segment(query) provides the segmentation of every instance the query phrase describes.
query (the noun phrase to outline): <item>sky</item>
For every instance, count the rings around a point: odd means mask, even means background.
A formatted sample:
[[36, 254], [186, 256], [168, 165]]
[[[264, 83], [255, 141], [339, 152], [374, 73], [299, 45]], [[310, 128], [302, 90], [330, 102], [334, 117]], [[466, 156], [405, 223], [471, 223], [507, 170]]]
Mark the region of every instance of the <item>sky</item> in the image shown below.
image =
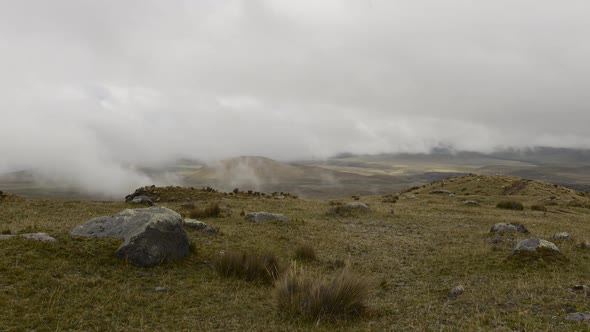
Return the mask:
[[102, 190], [118, 190], [150, 181], [134, 167], [158, 165], [180, 158], [213, 161], [234, 156], [260, 155], [282, 160], [325, 158], [341, 152], [369, 154], [403, 152], [427, 152], [440, 145], [460, 150], [488, 152], [509, 147], [520, 148], [538, 146], [590, 148], [590, 92], [589, 1], [509, 0], [482, 1], [462, 0], [296, 0], [182, 0], [176, 1], [0, 0], [0, 173], [18, 169], [34, 169], [61, 180]]

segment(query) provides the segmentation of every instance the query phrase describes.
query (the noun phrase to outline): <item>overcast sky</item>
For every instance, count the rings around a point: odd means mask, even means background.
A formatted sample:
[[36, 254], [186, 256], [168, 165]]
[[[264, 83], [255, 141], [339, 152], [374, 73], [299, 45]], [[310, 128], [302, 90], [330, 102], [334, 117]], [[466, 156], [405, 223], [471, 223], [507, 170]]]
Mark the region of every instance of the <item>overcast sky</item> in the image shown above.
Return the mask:
[[480, 1], [464, 0], [350, 0], [268, 0], [114, 1], [56, 0], [48, 1], [8, 0], [0, 2], [0, 171], [22, 168], [36, 168], [82, 182], [91, 174], [102, 179], [105, 187], [129, 182], [140, 183], [146, 179], [128, 170], [128, 165], [149, 165], [180, 157], [210, 160], [241, 155], [262, 155], [278, 159], [320, 158], [339, 153], [424, 152], [441, 144], [462, 150], [489, 151], [496, 148], [533, 146], [590, 147], [590, 41], [590, 5], [589, 1], [509, 0]]

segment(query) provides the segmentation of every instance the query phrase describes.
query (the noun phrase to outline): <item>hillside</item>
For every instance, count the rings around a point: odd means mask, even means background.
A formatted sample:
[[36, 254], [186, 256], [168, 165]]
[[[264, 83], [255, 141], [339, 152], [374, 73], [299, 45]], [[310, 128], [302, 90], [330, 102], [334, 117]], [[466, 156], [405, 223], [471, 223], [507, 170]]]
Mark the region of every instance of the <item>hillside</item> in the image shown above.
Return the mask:
[[[4, 233], [46, 232], [58, 239], [57, 243], [47, 243], [18, 238], [0, 241], [0, 306], [4, 313], [0, 318], [0, 326], [7, 330], [102, 330], [125, 331], [154, 330], [303, 330], [335, 331], [382, 330], [461, 330], [560, 331], [587, 330], [587, 323], [565, 319], [569, 313], [590, 311], [587, 292], [581, 285], [590, 285], [589, 249], [577, 246], [590, 240], [590, 212], [588, 195], [550, 184], [502, 176], [465, 176], [439, 181], [392, 196], [361, 196], [360, 201], [368, 204], [369, 210], [340, 214], [327, 213], [350, 199], [329, 202], [242, 192], [237, 194], [178, 187], [147, 187], [144, 192], [159, 205], [189, 216], [192, 210], [182, 206], [188, 198], [200, 209], [215, 203], [220, 204], [220, 216], [202, 219], [220, 232], [216, 234], [186, 229], [192, 248], [189, 258], [148, 269], [131, 266], [113, 255], [121, 240], [71, 237], [68, 232], [92, 217], [112, 215], [124, 209], [139, 207], [130, 203], [50, 200], [12, 200], [0, 202], [0, 229]], [[369, 284], [367, 310], [358, 317], [310, 320], [282, 311], [277, 304], [273, 285], [219, 276], [213, 263], [221, 253], [240, 252], [275, 255], [282, 265], [305, 270], [316, 282], [336, 275], [343, 267]], [[535, 236], [555, 242], [565, 260], [514, 261], [508, 258], [518, 241]], [[287, 222], [251, 223], [242, 214], [257, 211], [282, 213], [291, 220]], [[490, 227], [498, 222], [523, 224], [531, 233], [490, 234]], [[295, 250], [302, 245], [311, 246], [316, 252], [316, 260], [296, 259]], [[495, 204], [505, 200], [519, 201], [525, 206], [523, 211], [498, 209]], [[452, 300], [446, 295], [459, 284], [465, 291]], [[553, 234], [567, 231], [573, 240], [552, 240]], [[533, 211], [530, 207], [543, 203], [547, 211]], [[479, 205], [471, 206], [462, 203], [467, 200], [479, 201]], [[455, 194], [433, 194], [434, 190], [447, 190]]]

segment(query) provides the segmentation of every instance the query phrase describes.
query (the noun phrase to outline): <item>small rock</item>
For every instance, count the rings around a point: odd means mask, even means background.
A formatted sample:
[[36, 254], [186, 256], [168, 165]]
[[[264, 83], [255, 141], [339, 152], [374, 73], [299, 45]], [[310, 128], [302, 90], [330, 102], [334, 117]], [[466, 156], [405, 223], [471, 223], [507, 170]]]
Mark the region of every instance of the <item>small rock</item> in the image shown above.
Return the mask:
[[496, 223], [490, 230], [491, 233], [496, 233], [513, 232], [528, 233], [528, 229], [523, 225], [518, 223]]
[[57, 239], [45, 233], [29, 233], [27, 234], [23, 234], [21, 235], [23, 238], [35, 240], [43, 242], [57, 242]]
[[590, 320], [590, 312], [575, 312], [577, 313], [572, 313], [568, 314], [565, 318], [565, 320], [576, 321], [583, 321]]
[[276, 221], [287, 222], [289, 219], [285, 216], [282, 214], [277, 214], [265, 212], [254, 212], [256, 213], [252, 213], [246, 214], [245, 219], [249, 221], [256, 222], [263, 222]]
[[0, 240], [6, 240], [11, 239], [15, 237], [16, 237], [16, 235], [8, 234], [0, 234]]
[[581, 249], [590, 249], [590, 242], [582, 242], [578, 244], [578, 247]]
[[574, 285], [571, 290], [575, 292], [582, 292], [587, 294], [590, 293], [590, 287], [586, 285]]
[[446, 194], [448, 195], [453, 194], [453, 193], [447, 190], [443, 190], [439, 189], [438, 190], [434, 190], [430, 191], [430, 194]]
[[450, 195], [449, 193], [449, 197], [456, 197], [456, 195], [451, 193]]
[[193, 219], [184, 219], [184, 226], [195, 230], [203, 231], [214, 234], [218, 232], [216, 229], [211, 227], [205, 223], [204, 222]]
[[561, 253], [558, 247], [553, 243], [542, 239], [536, 238], [530, 238], [522, 241], [517, 244], [511, 255], [511, 257], [527, 256], [535, 258], [535, 257], [542, 258], [552, 258], [562, 257]]
[[552, 238], [554, 240], [559, 241], [566, 240], [571, 241], [572, 239], [569, 233], [565, 232], [558, 232], [560, 233], [555, 233]]
[[279, 200], [284, 200], [285, 198], [285, 196], [281, 195], [277, 196], [275, 196], [274, 199]]
[[473, 200], [467, 200], [462, 202], [463, 205], [472, 206], [478, 206], [481, 204], [477, 201]]
[[141, 196], [137, 196], [132, 199], [131, 202], [131, 203], [138, 204], [146, 204], [150, 206], [153, 206], [153, 202], [152, 201], [148, 196], [142, 195]]
[[164, 287], [156, 287], [154, 290], [154, 292], [168, 292], [168, 288]]
[[464, 287], [461, 285], [454, 287], [448, 294], [447, 298], [451, 300], [455, 300], [458, 296], [464, 293]]

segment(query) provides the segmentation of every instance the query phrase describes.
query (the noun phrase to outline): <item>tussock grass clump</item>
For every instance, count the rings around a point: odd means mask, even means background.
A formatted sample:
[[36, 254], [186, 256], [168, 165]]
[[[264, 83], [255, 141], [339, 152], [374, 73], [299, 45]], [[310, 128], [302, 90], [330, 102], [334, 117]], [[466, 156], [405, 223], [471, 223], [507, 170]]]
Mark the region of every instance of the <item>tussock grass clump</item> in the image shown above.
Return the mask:
[[243, 279], [247, 281], [258, 282], [269, 284], [276, 280], [283, 271], [277, 258], [273, 255], [258, 255], [236, 252], [226, 252], [217, 258], [213, 264], [216, 270], [222, 277]]
[[193, 209], [189, 212], [189, 216], [194, 219], [201, 218], [215, 217], [219, 217], [221, 213], [221, 209], [218, 203], [213, 203], [201, 209], [197, 208]]
[[312, 261], [317, 259], [316, 254], [314, 249], [311, 245], [305, 244], [298, 246], [295, 251], [295, 259], [305, 261]]
[[585, 208], [590, 209], [590, 203], [586, 202], [584, 202], [576, 200], [572, 200], [573, 201], [569, 201], [567, 204], [568, 207], [574, 207]]
[[358, 277], [351, 273], [349, 269], [343, 269], [330, 281], [321, 280], [307, 273], [302, 269], [290, 268], [292, 269], [275, 283], [275, 293], [278, 309], [283, 312], [302, 317], [316, 321], [323, 320], [348, 319], [360, 316], [365, 312], [367, 299], [369, 295], [369, 284], [367, 279]]
[[496, 206], [497, 208], [515, 210], [524, 210], [524, 207], [522, 203], [515, 201], [510, 200], [508, 201], [502, 201], [498, 202]]
[[543, 205], [540, 205], [536, 204], [531, 206], [531, 210], [536, 211], [538, 211], [547, 212], [547, 208]]

